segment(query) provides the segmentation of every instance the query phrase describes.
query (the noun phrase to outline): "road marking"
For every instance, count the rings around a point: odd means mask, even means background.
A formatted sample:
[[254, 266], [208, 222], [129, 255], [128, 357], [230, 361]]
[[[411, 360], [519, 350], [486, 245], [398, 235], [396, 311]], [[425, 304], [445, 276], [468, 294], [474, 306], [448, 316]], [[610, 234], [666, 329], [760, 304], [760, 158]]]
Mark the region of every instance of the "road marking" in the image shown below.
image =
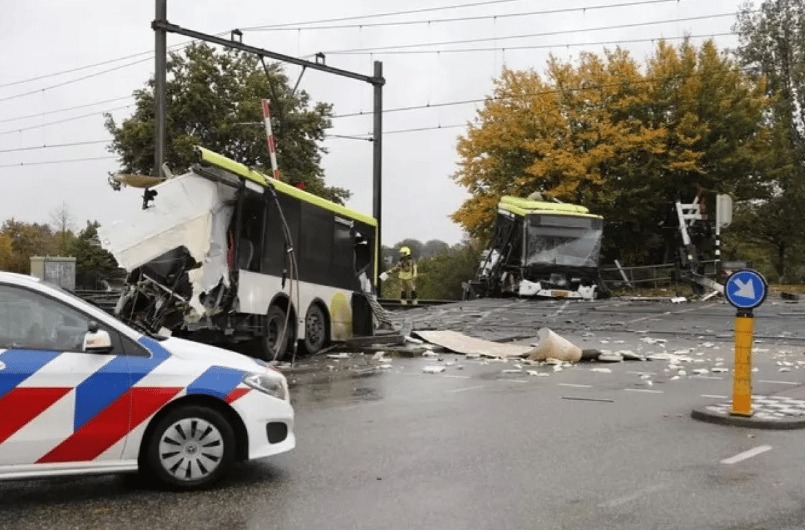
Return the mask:
[[526, 380], [515, 380], [511, 379], [513, 380], [506, 380], [506, 381], [514, 383], [528, 383], [528, 381]]
[[772, 447], [768, 445], [762, 445], [738, 454], [732, 457], [720, 461], [723, 464], [734, 464], [753, 457], [768, 451], [772, 449]]
[[588, 401], [599, 402], [603, 402], [614, 403], [614, 399], [608, 399], [590, 398], [570, 396], [562, 396], [561, 399], [568, 400]]
[[443, 377], [447, 378], [464, 379], [470, 379], [471, 377], [472, 376], [456, 375], [446, 375]]
[[700, 397], [716, 399], [727, 399], [728, 396], [722, 395], [706, 394], [702, 394]]
[[703, 306], [695, 306], [691, 308], [677, 311], [669, 311], [662, 313], [654, 314], [636, 319], [628, 321], [626, 321], [626, 324], [630, 324], [640, 322], [646, 320], [653, 319], [657, 319], [666, 316], [672, 315], [676, 315], [686, 313], [700, 309], [707, 309], [716, 305], [717, 304], [710, 304]]
[[774, 384], [793, 385], [799, 385], [802, 383], [797, 382], [783, 381], [765, 380], [761, 380], [757, 382], [760, 383]]
[[559, 383], [558, 386], [570, 387], [575, 388], [592, 388], [592, 385], [579, 384], [563, 383]]
[[639, 392], [644, 393], [661, 394], [665, 392], [660, 390], [640, 389], [626, 388], [625, 391], [630, 392]]
[[629, 374], [638, 375], [645, 375], [643, 374], [650, 375], [656, 375], [656, 373], [654, 372], [648, 372], [632, 371], [628, 371], [625, 373]]
[[554, 316], [558, 316], [561, 315], [570, 303], [570, 301], [565, 301], [565, 303], [555, 312]]
[[474, 386], [455, 389], [444, 391], [447, 393], [455, 393], [464, 392], [466, 391], [478, 389], [485, 388], [485, 385], [478, 385]]
[[713, 380], [723, 380], [723, 377], [714, 376], [696, 375], [692, 375], [694, 376], [690, 376], [690, 378], [702, 379]]
[[634, 493], [613, 499], [609, 501], [599, 504], [599, 507], [604, 508], [615, 508], [633, 501], [637, 500], [642, 497], [649, 494], [654, 493], [667, 488], [669, 486], [662, 484], [664, 485], [658, 485], [650, 486]]

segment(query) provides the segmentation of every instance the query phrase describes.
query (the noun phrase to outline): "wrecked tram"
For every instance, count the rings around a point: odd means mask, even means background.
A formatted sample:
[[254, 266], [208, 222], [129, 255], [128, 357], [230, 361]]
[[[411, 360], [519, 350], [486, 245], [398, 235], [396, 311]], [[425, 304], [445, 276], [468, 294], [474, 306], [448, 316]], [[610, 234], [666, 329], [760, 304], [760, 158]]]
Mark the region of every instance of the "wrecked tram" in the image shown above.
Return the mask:
[[155, 333], [170, 334], [213, 344], [250, 343], [249, 351], [265, 359], [275, 359], [295, 349], [298, 341], [310, 354], [322, 350], [328, 343], [373, 334], [374, 322], [369, 302], [363, 294], [377, 274], [376, 219], [266, 176], [205, 148], [196, 148], [198, 160], [188, 173], [167, 180], [145, 191], [143, 207], [129, 212], [125, 218], [108, 225], [100, 235], [103, 246], [112, 252], [122, 267], [128, 271], [127, 286], [114, 311], [121, 319]]
[[599, 266], [599, 261], [603, 231], [603, 217], [592, 214], [584, 206], [507, 196], [503, 196], [499, 202], [492, 241], [489, 249], [485, 251], [475, 278], [463, 284], [465, 299], [484, 297], [514, 296], [547, 298], [594, 299], [602, 295]]

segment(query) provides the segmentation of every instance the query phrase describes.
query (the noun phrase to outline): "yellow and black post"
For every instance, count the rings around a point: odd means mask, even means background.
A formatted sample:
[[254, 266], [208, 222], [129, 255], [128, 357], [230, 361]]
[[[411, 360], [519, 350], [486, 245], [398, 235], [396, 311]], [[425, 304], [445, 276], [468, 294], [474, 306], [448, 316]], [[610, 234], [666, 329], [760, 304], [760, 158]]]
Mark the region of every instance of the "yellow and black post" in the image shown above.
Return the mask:
[[735, 354], [732, 404], [731, 415], [748, 417], [752, 415], [752, 386], [751, 382], [752, 358], [752, 349], [754, 326], [754, 318], [753, 309], [759, 306], [766, 298], [768, 287], [765, 278], [759, 273], [751, 269], [743, 269], [732, 274], [728, 279], [724, 288], [724, 294], [728, 302], [737, 309], [735, 324]]
[[752, 416], [751, 403], [752, 386], [751, 379], [751, 357], [753, 338], [754, 316], [751, 310], [745, 311], [739, 310], [735, 321], [735, 352], [733, 386], [731, 415]]

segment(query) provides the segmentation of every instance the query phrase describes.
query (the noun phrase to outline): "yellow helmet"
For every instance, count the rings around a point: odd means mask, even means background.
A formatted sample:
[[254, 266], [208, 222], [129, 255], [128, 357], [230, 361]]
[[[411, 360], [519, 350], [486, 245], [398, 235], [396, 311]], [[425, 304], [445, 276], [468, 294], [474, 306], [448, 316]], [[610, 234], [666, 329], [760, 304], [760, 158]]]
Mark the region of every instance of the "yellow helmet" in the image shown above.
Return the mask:
[[402, 246], [399, 251], [401, 257], [406, 257], [411, 255], [411, 251], [409, 247], [406, 246]]

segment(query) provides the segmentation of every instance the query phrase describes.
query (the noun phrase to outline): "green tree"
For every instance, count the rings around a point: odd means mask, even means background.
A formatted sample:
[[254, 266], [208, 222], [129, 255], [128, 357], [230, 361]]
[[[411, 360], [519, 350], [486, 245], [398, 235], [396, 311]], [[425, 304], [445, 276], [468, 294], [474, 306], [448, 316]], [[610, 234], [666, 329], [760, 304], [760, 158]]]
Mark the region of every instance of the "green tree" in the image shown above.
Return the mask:
[[763, 83], [746, 75], [710, 41], [698, 47], [684, 41], [678, 48], [661, 41], [643, 69], [627, 52], [619, 49], [602, 54], [583, 53], [576, 64], [550, 58], [545, 72], [504, 70], [483, 107], [458, 144], [459, 169], [453, 178], [472, 194], [452, 217], [474, 237], [488, 237], [500, 196], [507, 194], [525, 197], [536, 190], [562, 201], [585, 205], [607, 219], [602, 259], [638, 263], [664, 261], [668, 238], [659, 227], [669, 206], [678, 198], [690, 200], [698, 191], [756, 193], [763, 183], [756, 178], [768, 165], [767, 147], [773, 136], [763, 119], [770, 103]]
[[744, 5], [735, 28], [741, 37], [738, 55], [742, 64], [753, 75], [766, 80], [767, 94], [773, 101], [768, 118], [774, 129], [774, 136], [767, 153], [778, 163], [762, 176], [771, 184], [764, 195], [743, 198], [752, 200], [744, 204], [736, 221], [741, 230], [745, 244], [751, 247], [760, 245], [770, 250], [772, 263], [776, 276], [784, 281], [788, 275], [789, 265], [795, 265], [790, 258], [801, 253], [804, 246], [796, 227], [805, 224], [805, 210], [801, 206], [805, 201], [805, 4], [798, 0], [764, 0], [758, 10], [751, 4]]
[[117, 262], [111, 253], [101, 247], [98, 235], [98, 229], [101, 225], [96, 221], [92, 222], [88, 221], [86, 226], [79, 233], [72, 243], [71, 253], [76, 259], [76, 284], [78, 288], [94, 289], [99, 288], [101, 280], [107, 279], [115, 274], [117, 267]]
[[[262, 119], [261, 98], [270, 99], [272, 107], [272, 127], [276, 140], [278, 163], [285, 181], [295, 185], [303, 185], [307, 191], [343, 204], [350, 194], [346, 189], [325, 186], [321, 161], [326, 149], [320, 145], [326, 129], [330, 127], [331, 105], [323, 103], [311, 104], [310, 97], [304, 90], [294, 92], [280, 66], [268, 63], [266, 72], [256, 56], [232, 50], [218, 52], [209, 45], [196, 43], [186, 48], [183, 53], [172, 53], [168, 61], [167, 102], [167, 139], [166, 162], [174, 173], [185, 171], [194, 160], [193, 146], [200, 145], [270, 174], [270, 162]], [[106, 127], [113, 137], [110, 151], [119, 155], [123, 173], [151, 174], [153, 169], [154, 135], [154, 82], [152, 78], [145, 87], [134, 92], [136, 107], [133, 115], [118, 125], [110, 115], [106, 115]]]

